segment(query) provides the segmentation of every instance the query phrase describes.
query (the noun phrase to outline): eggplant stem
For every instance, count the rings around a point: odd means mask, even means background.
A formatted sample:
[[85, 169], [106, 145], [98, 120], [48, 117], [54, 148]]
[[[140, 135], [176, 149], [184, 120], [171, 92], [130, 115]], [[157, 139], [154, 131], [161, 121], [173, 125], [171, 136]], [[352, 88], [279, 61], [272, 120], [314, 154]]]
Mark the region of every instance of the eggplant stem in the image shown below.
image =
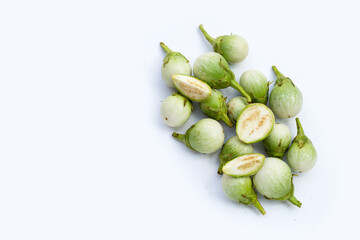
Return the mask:
[[223, 113], [221, 117], [221, 118], [230, 128], [234, 125], [233, 124], [229, 118], [226, 113]]
[[205, 37], [211, 45], [214, 45], [215, 43], [215, 39], [210, 36], [203, 27], [202, 23], [199, 27], [201, 31]]
[[296, 118], [297, 132], [297, 136], [302, 136], [306, 135], [304, 133], [304, 131], [300, 122], [299, 118]]
[[278, 70], [276, 66], [272, 66], [273, 71], [274, 71], [278, 78], [283, 77], [285, 76]]
[[172, 52], [172, 50], [166, 45], [162, 42], [160, 42], [160, 44], [162, 48], [167, 54]]
[[181, 134], [174, 132], [172, 135], [174, 138], [186, 144], [185, 139], [185, 134]]
[[224, 174], [223, 173], [222, 169], [223, 165], [221, 164], [218, 169], [217, 173], [220, 175]]
[[266, 212], [258, 200], [257, 198], [252, 204], [264, 215], [266, 214]]
[[301, 208], [302, 203], [297, 199], [296, 198], [294, 195], [291, 195], [287, 200], [294, 205], [300, 208]]
[[241, 93], [246, 99], [249, 104], [252, 103], [251, 97], [247, 94], [245, 90], [242, 88], [238, 82], [235, 81], [237, 80], [232, 79], [230, 82], [230, 86], [232, 87]]

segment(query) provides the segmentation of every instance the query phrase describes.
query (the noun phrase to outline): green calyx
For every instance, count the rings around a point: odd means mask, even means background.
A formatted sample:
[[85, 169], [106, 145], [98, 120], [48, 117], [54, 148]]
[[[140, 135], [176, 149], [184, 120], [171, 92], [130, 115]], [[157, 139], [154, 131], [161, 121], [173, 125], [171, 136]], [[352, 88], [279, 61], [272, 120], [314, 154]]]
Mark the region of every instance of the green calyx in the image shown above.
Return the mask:
[[237, 81], [233, 78], [230, 82], [230, 86], [235, 89], [243, 95], [246, 99], [249, 104], [252, 103], [252, 99], [251, 98], [244, 89], [240, 86], [238, 82], [235, 82]]
[[234, 126], [233, 125], [231, 121], [228, 117], [227, 113], [226, 98], [224, 98], [223, 94], [218, 90], [213, 89], [211, 94], [209, 98], [205, 101], [200, 103], [200, 107], [203, 112], [208, 116], [216, 120], [222, 120], [230, 127]]
[[222, 148], [219, 157], [219, 163], [218, 174], [222, 174], [223, 173], [222, 169], [225, 164], [231, 160], [239, 156], [246, 154], [253, 153], [254, 150], [252, 145], [250, 144], [246, 144], [239, 140], [240, 139], [236, 136], [232, 136], [234, 137], [229, 138]]
[[289, 83], [293, 85], [294, 86], [295, 86], [291, 79], [285, 76], [278, 70], [276, 66], [272, 66], [272, 68], [277, 77], [277, 79], [275, 83], [274, 87], [278, 86], [279, 87], [283, 85], [285, 83]]
[[[220, 58], [219, 64], [221, 68], [222, 68], [224, 72], [226, 77], [223, 79], [228, 82], [229, 85], [227, 86], [230, 86], [242, 94], [246, 99], [248, 103], [252, 103], [252, 100], [250, 96], [243, 88], [235, 79], [235, 75], [234, 74], [229, 67], [228, 63], [227, 65], [225, 58], [224, 61], [221, 59]], [[225, 62], [226, 64], [223, 63]]]
[[231, 70], [227, 62], [224, 57], [217, 53], [209, 52], [202, 55], [197, 58], [194, 64], [194, 75], [198, 78], [205, 82], [213, 88], [218, 89], [226, 88], [230, 86], [238, 91], [246, 98], [249, 103], [251, 103], [251, 98], [235, 79], [235, 75]]
[[165, 57], [163, 61], [163, 67], [167, 67], [165, 66], [171, 61], [169, 60], [174, 59], [176, 61], [184, 61], [188, 63], [190, 62], [180, 53], [178, 52], [170, 52], [172, 53], [168, 53]]
[[202, 24], [199, 27], [204, 36], [213, 47], [215, 52], [216, 52], [222, 55], [223, 54], [221, 50], [221, 43], [223, 39], [224, 36], [217, 37], [216, 39], [212, 38], [207, 32], [204, 28]]
[[230, 176], [226, 175], [223, 175], [222, 180], [222, 187], [225, 194], [228, 198], [241, 204], [248, 205], [252, 205], [258, 209], [264, 216], [266, 212], [259, 202], [257, 198], [257, 194], [254, 189], [253, 186], [252, 181], [250, 177], [246, 177], [234, 178]]

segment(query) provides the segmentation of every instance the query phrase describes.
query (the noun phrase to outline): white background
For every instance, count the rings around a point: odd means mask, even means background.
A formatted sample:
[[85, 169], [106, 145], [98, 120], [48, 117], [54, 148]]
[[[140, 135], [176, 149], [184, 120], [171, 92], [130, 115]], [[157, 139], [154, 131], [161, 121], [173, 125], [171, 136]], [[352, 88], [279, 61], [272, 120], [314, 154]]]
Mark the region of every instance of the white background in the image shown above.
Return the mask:
[[[357, 1], [161, 1], [1, 1], [0, 6], [0, 239], [250, 239], [312, 239], [330, 237], [354, 238], [358, 228], [359, 170], [359, 111], [360, 63], [359, 6]], [[271, 201], [258, 196], [267, 213], [264, 217], [254, 208], [236, 204], [226, 198], [221, 189], [221, 177], [217, 175], [218, 153], [204, 155], [193, 152], [170, 136], [173, 131], [182, 132], [204, 116], [195, 103], [195, 111], [185, 126], [178, 129], [171, 129], [161, 122], [159, 110], [161, 101], [174, 91], [162, 82], [160, 71], [164, 54], [159, 45], [162, 40], [171, 48], [182, 53], [193, 63], [198, 55], [212, 50], [197, 28], [201, 22], [213, 37], [231, 33], [243, 35], [249, 42], [249, 56], [243, 63], [231, 66], [238, 80], [243, 72], [249, 69], [260, 69], [271, 82], [275, 77], [271, 70], [273, 63], [299, 86], [304, 96], [304, 106], [299, 116], [306, 132], [318, 150], [318, 163], [311, 171], [294, 178], [296, 196], [303, 204], [301, 210], [286, 202]], [[282, 120], [296, 135], [294, 119]], [[236, 90], [228, 88], [222, 92], [229, 97], [237, 96]], [[227, 139], [235, 133], [224, 125]], [[257, 151], [263, 152], [261, 143], [254, 145]]]

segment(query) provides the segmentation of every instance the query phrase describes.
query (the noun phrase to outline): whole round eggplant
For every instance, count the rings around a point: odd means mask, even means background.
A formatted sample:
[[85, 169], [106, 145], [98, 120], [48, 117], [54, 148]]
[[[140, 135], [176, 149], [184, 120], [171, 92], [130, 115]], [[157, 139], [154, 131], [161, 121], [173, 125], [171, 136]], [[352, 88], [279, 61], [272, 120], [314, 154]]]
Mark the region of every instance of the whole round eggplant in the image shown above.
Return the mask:
[[269, 84], [270, 84], [267, 80], [264, 74], [258, 70], [248, 70], [241, 75], [239, 83], [243, 88], [250, 96], [252, 100], [253, 103], [259, 103], [266, 104], [268, 99]]
[[162, 48], [167, 54], [164, 59], [161, 71], [162, 77], [164, 81], [168, 86], [173, 87], [174, 87], [172, 80], [172, 75], [176, 74], [180, 74], [191, 75], [192, 69], [191, 71], [191, 66], [188, 61], [181, 53], [172, 51], [171, 49], [162, 42], [160, 44]]
[[257, 191], [264, 196], [269, 199], [282, 200], [286, 200], [295, 205], [296, 206], [301, 207], [301, 203], [294, 195], [294, 186], [292, 180], [292, 173], [290, 168], [285, 162], [278, 158], [269, 157], [265, 159], [265, 161], [261, 169], [257, 172], [253, 178], [254, 185]]
[[161, 115], [163, 120], [168, 126], [173, 127], [179, 127], [186, 123], [189, 118], [190, 118], [193, 108], [192, 104], [188, 99], [183, 96], [179, 94], [174, 93], [168, 97], [162, 102], [161, 107]]
[[294, 139], [287, 153], [287, 160], [292, 170], [298, 172], [306, 172], [313, 168], [316, 162], [317, 158], [317, 152], [314, 146], [309, 138], [305, 134], [299, 119], [300, 118], [296, 118], [297, 130], [297, 135]]
[[199, 121], [188, 129], [185, 134], [181, 134], [174, 132], [172, 135], [174, 138], [184, 143], [189, 148], [201, 153], [211, 153], [215, 152], [221, 148], [224, 142], [225, 138], [224, 129], [218, 121], [208, 118], [206, 118]]
[[274, 65], [273, 70], [277, 76], [277, 79], [273, 88], [270, 94], [269, 105], [272, 110], [277, 117], [282, 118], [290, 118], [295, 116], [301, 111], [303, 100], [302, 94], [298, 87], [296, 86], [290, 78], [286, 77], [281, 73], [278, 70]]

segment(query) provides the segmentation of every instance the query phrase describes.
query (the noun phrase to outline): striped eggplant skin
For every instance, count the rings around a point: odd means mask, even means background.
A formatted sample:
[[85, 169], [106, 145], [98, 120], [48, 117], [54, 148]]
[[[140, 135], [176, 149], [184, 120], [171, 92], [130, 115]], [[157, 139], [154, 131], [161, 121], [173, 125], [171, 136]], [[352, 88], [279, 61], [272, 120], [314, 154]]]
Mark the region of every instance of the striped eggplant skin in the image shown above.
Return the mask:
[[220, 120], [224, 121], [229, 127], [233, 127], [233, 124], [229, 118], [228, 116], [228, 112], [226, 104], [226, 99], [220, 91], [212, 88], [212, 92], [209, 98], [203, 102], [202, 101], [199, 105], [202, 111], [208, 116], [214, 119], [219, 121]]
[[235, 124], [241, 112], [248, 104], [245, 98], [241, 96], [240, 96], [232, 98], [227, 104], [228, 114], [229, 119]]
[[206, 118], [199, 121], [188, 129], [185, 134], [181, 134], [174, 132], [172, 135], [174, 138], [182, 142], [191, 149], [201, 153], [207, 154], [212, 153], [217, 151], [221, 148], [224, 143], [225, 137], [224, 129], [218, 121], [208, 118]]
[[248, 55], [249, 49], [247, 41], [242, 36], [238, 35], [226, 35], [218, 37], [217, 42], [214, 46], [214, 50], [224, 56], [225, 59], [230, 63], [238, 63], [244, 61], [245, 59]]
[[241, 75], [239, 83], [243, 88], [250, 96], [252, 100], [253, 103], [258, 103], [267, 104], [268, 99], [269, 83], [266, 78], [266, 77], [261, 71], [257, 70], [248, 70]]
[[287, 153], [287, 160], [292, 170], [299, 173], [304, 172], [311, 170], [314, 166], [317, 160], [317, 152], [313, 144], [309, 138], [305, 135], [301, 124], [299, 118], [296, 118], [297, 130], [297, 135], [294, 139]]
[[254, 185], [257, 191], [261, 194], [270, 199], [281, 200], [287, 200], [296, 206], [301, 207], [301, 203], [294, 195], [294, 186], [292, 180], [292, 173], [290, 168], [285, 162], [278, 158], [269, 157], [265, 159], [264, 163], [261, 169], [257, 172], [253, 178]]
[[286, 77], [278, 71], [278, 69], [273, 65], [273, 69], [277, 76], [277, 79], [273, 88], [270, 94], [269, 105], [272, 110], [277, 117], [282, 118], [290, 118], [295, 116], [301, 111], [303, 103], [303, 99], [302, 94], [300, 90], [293, 82], [290, 78]]
[[177, 94], [174, 93], [168, 97], [162, 102], [160, 110], [161, 110], [161, 115], [164, 122], [166, 124], [171, 127], [179, 127], [183, 125], [187, 122], [191, 115], [193, 108], [192, 104], [188, 99], [181, 95], [176, 93]]
[[275, 124], [269, 136], [263, 140], [263, 144], [265, 148], [267, 154], [271, 157], [276, 157], [281, 159], [290, 145], [292, 139], [290, 129], [284, 124], [279, 123], [275, 123]]
[[259, 202], [257, 198], [257, 194], [254, 189], [253, 186], [252, 180], [250, 177], [246, 177], [234, 178], [230, 176], [224, 174], [222, 178], [222, 187], [225, 194], [228, 198], [236, 202], [247, 205], [251, 205], [255, 206], [264, 216], [266, 213], [265, 211]]

